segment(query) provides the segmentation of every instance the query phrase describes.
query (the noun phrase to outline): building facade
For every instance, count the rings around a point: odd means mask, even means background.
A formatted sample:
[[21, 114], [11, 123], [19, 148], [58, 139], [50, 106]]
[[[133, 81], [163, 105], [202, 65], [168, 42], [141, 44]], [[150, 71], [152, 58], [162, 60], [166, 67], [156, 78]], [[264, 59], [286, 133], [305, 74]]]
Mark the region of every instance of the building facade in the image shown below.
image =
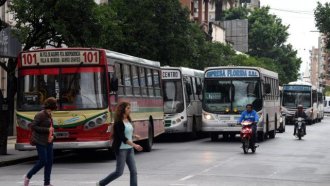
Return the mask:
[[310, 74], [311, 84], [316, 87], [318, 88], [319, 86], [319, 49], [314, 47], [310, 50]]

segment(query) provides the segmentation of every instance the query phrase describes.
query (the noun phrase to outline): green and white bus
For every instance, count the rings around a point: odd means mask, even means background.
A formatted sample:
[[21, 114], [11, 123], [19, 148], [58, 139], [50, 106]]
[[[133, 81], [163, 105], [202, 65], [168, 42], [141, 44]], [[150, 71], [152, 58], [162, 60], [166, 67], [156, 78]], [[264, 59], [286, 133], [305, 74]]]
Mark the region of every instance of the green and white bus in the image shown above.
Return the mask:
[[278, 74], [274, 72], [258, 67], [221, 66], [219, 67], [214, 67], [206, 68], [205, 71], [203, 93], [203, 104], [202, 131], [210, 133], [212, 141], [218, 140], [219, 134], [223, 134], [223, 138], [233, 137], [240, 132], [241, 126], [238, 121], [247, 104], [253, 104], [254, 110], [256, 110], [260, 118], [258, 124], [258, 137], [259, 141], [263, 141], [266, 137], [274, 138], [276, 134], [276, 130], [280, 119], [280, 98]]

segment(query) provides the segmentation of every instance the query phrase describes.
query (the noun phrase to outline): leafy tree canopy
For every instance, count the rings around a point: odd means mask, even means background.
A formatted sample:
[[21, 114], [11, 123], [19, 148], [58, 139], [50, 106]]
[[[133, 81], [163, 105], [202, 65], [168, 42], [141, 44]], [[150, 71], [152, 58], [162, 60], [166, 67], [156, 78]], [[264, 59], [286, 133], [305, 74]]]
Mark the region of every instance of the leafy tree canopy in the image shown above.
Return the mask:
[[95, 4], [93, 0], [73, 0], [69, 1], [65, 0], [27, 0], [23, 1], [19, 0], [13, 0], [10, 6], [11, 11], [15, 12], [15, 18], [17, 22], [15, 28], [15, 32], [21, 42], [25, 44], [24, 50], [28, 50], [32, 47], [44, 47], [47, 45], [52, 45], [56, 47], [60, 47], [64, 44], [71, 46], [92, 46], [96, 39], [97, 40], [100, 33], [99, 27], [100, 26], [96, 20], [94, 12], [97, 5]]
[[329, 20], [330, 14], [330, 3], [325, 3], [324, 5], [319, 2], [315, 10], [314, 14], [315, 16], [316, 26], [319, 30], [321, 32], [325, 34], [326, 38], [327, 48], [330, 49], [330, 18]]

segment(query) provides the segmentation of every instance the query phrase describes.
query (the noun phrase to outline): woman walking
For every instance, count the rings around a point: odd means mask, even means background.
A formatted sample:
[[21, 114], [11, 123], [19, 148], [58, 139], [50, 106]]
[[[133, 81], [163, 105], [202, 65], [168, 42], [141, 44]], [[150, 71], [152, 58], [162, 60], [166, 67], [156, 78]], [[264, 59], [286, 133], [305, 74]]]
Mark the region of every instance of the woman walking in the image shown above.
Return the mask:
[[[130, 186], [137, 186], [137, 172], [134, 157], [134, 148], [138, 151], [142, 151], [143, 150], [141, 146], [136, 144], [132, 141], [133, 138], [133, 126], [131, 122], [130, 113], [131, 111], [130, 104], [126, 102], [122, 102], [117, 106], [114, 125], [113, 128], [113, 142], [112, 146], [115, 152], [116, 158], [116, 170], [100, 181], [95, 185], [100, 186], [104, 186], [121, 176], [123, 174], [125, 163], [126, 162], [130, 172]], [[134, 136], [135, 137], [139, 138], [138, 136]]]
[[57, 102], [54, 97], [50, 97], [45, 100], [44, 105], [44, 109], [35, 115], [34, 122], [33, 120], [31, 127], [32, 131], [31, 142], [36, 145], [36, 147], [39, 159], [32, 169], [27, 173], [24, 179], [24, 186], [29, 186], [29, 182], [33, 175], [35, 175], [40, 169], [44, 167], [44, 186], [53, 186], [50, 183], [50, 177], [52, 168], [53, 160], [53, 147], [54, 131], [52, 119], [52, 114], [51, 116], [52, 111], [57, 109]]

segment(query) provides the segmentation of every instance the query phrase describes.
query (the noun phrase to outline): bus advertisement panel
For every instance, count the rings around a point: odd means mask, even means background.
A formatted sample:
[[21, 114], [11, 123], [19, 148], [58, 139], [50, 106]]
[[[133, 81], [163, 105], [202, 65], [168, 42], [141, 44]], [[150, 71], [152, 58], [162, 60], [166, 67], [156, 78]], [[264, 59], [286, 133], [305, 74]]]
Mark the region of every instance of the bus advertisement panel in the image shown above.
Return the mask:
[[[115, 81], [111, 82], [110, 75], [114, 73], [114, 64], [108, 51], [101, 49], [71, 48], [64, 48], [62, 49], [47, 49], [23, 52], [18, 56], [18, 88], [17, 109], [16, 113], [17, 117], [17, 142], [15, 146], [16, 150], [28, 150], [36, 148], [29, 144], [29, 135], [30, 131], [29, 126], [33, 120], [35, 114], [42, 109], [44, 100], [49, 97], [55, 97], [58, 101], [58, 110], [53, 112], [53, 119], [55, 131], [55, 136], [54, 149], [104, 148], [109, 148], [111, 145], [110, 141], [111, 135], [111, 125], [113, 121], [112, 112], [117, 102], [122, 101], [116, 90], [110, 90], [114, 85]], [[148, 126], [138, 125], [134, 123], [136, 133], [141, 136], [141, 140], [146, 144], [153, 136], [148, 135], [148, 133], [159, 135], [163, 130], [158, 117], [153, 123], [152, 132]], [[132, 104], [133, 111], [131, 116], [134, 118], [135, 114], [145, 107], [134, 99], [124, 99]], [[162, 99], [158, 98], [160, 103], [151, 102], [149, 106], [158, 108], [162, 111]], [[149, 117], [141, 118], [137, 117], [140, 122], [146, 121], [148, 124], [151, 121]], [[160, 71], [159, 63], [155, 62], [155, 71]], [[135, 58], [131, 56], [131, 60]], [[137, 98], [133, 96], [130, 98]]]
[[203, 71], [181, 67], [162, 67], [162, 83], [163, 87], [164, 107], [164, 119], [165, 129], [166, 133], [184, 133], [190, 135], [190, 137], [195, 138], [197, 133], [201, 131], [202, 113], [201, 94], [203, 74]]
[[253, 67], [213, 67], [205, 69], [205, 73], [203, 93], [203, 115], [202, 119], [203, 123], [202, 127], [202, 131], [209, 132], [213, 141], [218, 139], [219, 134], [222, 134], [224, 138], [228, 138], [229, 134], [233, 137], [240, 132], [241, 128], [240, 124], [238, 122], [240, 115], [245, 109], [247, 104], [252, 104], [260, 117], [258, 124], [258, 136], [259, 140], [264, 140], [265, 137], [275, 138], [275, 132], [278, 126], [277, 123], [280, 118], [279, 112], [280, 111], [278, 77], [277, 73], [272, 72], [261, 68]]

